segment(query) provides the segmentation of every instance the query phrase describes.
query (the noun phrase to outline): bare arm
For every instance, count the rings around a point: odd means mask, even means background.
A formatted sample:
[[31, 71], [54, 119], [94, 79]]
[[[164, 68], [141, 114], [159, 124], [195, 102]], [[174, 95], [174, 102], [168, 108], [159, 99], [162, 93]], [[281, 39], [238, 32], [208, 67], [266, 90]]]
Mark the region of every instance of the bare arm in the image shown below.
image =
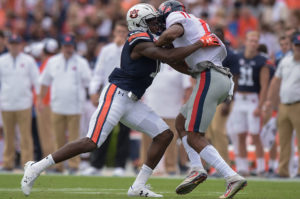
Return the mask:
[[203, 46], [202, 42], [200, 40], [195, 43], [191, 45], [184, 47], [169, 49], [162, 48], [156, 47], [154, 43], [152, 42], [142, 42], [136, 45], [133, 50], [131, 54], [131, 59], [136, 59], [142, 56], [148, 57], [148, 58], [152, 59], [159, 60], [165, 63], [170, 63], [181, 62], [188, 56]]
[[48, 89], [49, 87], [45, 85], [42, 84], [40, 88], [40, 92], [38, 96], [37, 97], [37, 107], [38, 111], [42, 111], [44, 107], [43, 100], [43, 99], [46, 95], [48, 91]]
[[184, 29], [181, 24], [175, 24], [171, 26], [166, 30], [163, 33], [155, 43], [155, 45], [160, 47], [171, 44], [175, 39], [183, 35], [184, 33]]
[[281, 79], [275, 76], [274, 76], [271, 81], [270, 86], [268, 91], [266, 100], [265, 105], [270, 106], [273, 108], [277, 106], [278, 105], [279, 93], [281, 83]]
[[264, 66], [261, 70], [259, 76], [260, 87], [259, 100], [259, 104], [257, 108], [255, 110], [253, 114], [254, 114], [254, 116], [258, 117], [260, 116], [262, 112], [261, 111], [267, 95], [267, 91], [269, 82], [269, 70], [268, 66]]
[[206, 35], [202, 37], [198, 40], [198, 41], [191, 45], [177, 48], [162, 48], [158, 47], [152, 42], [142, 42], [137, 44], [133, 49], [130, 55], [132, 59], [137, 59], [143, 56], [147, 57], [151, 59], [159, 60], [165, 63], [167, 63], [171, 66], [176, 70], [183, 73], [187, 74], [191, 74], [189, 73], [188, 68], [184, 61], [185, 58], [190, 55], [197, 50], [202, 47], [214, 46], [218, 46], [220, 45], [219, 40], [215, 35]]
[[265, 66], [261, 69], [259, 79], [260, 83], [260, 87], [259, 100], [259, 108], [263, 108], [262, 107], [265, 101], [267, 94], [268, 87], [269, 83], [270, 75], [270, 71], [268, 67], [269, 66]]
[[39, 96], [38, 94], [38, 99], [42, 100], [46, 95], [49, 87], [45, 85], [41, 85], [40, 92]]
[[237, 90], [238, 84], [239, 75], [235, 75], [233, 76], [234, 86], [234, 94]]
[[131, 54], [131, 59], [136, 59], [142, 56], [149, 57], [147, 58], [163, 61], [161, 62], [167, 63], [173, 68], [179, 72], [190, 75], [191, 74], [188, 70], [188, 66], [185, 64], [184, 59], [202, 46], [202, 43], [203, 42], [199, 41], [189, 46], [177, 48], [168, 49], [157, 47], [156, 47], [154, 43], [150, 42], [143, 42], [136, 45], [133, 50]]
[[95, 94], [91, 94], [90, 97], [92, 103], [96, 108], [98, 106], [100, 94], [96, 93]]
[[191, 74], [188, 69], [188, 66], [185, 61], [180, 61], [182, 62], [169, 62], [171, 63], [167, 62], [168, 66], [169, 65], [174, 69], [179, 72], [182, 73], [189, 75], [191, 75]]
[[279, 92], [281, 81], [281, 79], [275, 76], [274, 76], [271, 81], [267, 95], [267, 99], [266, 100], [263, 107], [263, 123], [265, 124], [270, 119], [272, 115], [272, 111], [278, 106], [279, 102]]

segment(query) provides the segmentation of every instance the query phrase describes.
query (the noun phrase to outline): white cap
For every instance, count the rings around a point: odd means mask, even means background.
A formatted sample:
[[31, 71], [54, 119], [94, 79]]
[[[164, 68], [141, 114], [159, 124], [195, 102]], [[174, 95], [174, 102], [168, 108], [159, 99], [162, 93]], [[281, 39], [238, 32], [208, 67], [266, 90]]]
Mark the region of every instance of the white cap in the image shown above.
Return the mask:
[[44, 44], [45, 44], [44, 48], [45, 48], [47, 52], [51, 53], [55, 53], [58, 49], [59, 46], [57, 41], [55, 39], [51, 38], [47, 38], [46, 40], [45, 38]]
[[42, 42], [35, 42], [30, 45], [30, 50], [31, 48], [30, 54], [36, 58], [39, 58], [41, 55], [44, 47], [44, 43]]

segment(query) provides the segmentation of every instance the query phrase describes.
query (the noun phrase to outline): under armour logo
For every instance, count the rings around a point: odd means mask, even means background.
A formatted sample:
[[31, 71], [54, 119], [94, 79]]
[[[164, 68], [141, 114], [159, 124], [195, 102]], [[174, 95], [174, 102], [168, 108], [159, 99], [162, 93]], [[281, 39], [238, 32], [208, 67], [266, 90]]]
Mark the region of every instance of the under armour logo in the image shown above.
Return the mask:
[[130, 18], [134, 18], [138, 17], [138, 14], [139, 10], [135, 9], [131, 11], [130, 12]]
[[28, 183], [29, 178], [26, 176], [25, 175], [24, 183]]

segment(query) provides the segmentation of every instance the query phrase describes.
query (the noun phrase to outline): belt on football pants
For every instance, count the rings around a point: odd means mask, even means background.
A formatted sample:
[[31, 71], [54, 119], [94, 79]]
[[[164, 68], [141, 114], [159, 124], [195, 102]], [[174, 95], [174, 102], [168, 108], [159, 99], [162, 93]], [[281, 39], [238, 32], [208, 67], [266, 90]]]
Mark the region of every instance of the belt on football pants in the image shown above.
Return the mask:
[[209, 61], [204, 61], [199, 63], [196, 65], [200, 67], [204, 69], [203, 70], [212, 68], [212, 69], [216, 70], [216, 71], [221, 73], [229, 77], [229, 78], [233, 76], [232, 73], [231, 73], [229, 68], [221, 66], [217, 66], [213, 63]]
[[209, 61], [204, 61], [199, 63], [196, 65], [200, 68], [203, 68], [205, 70], [209, 69], [213, 69], [218, 72], [224, 75], [229, 77], [230, 81], [230, 89], [228, 93], [228, 96], [225, 101], [231, 101], [233, 96], [234, 86], [233, 76], [229, 68], [221, 66], [217, 66], [213, 63]]
[[130, 92], [127, 93], [127, 95], [130, 99], [134, 101], [138, 101], [139, 100], [137, 96], [130, 91]]

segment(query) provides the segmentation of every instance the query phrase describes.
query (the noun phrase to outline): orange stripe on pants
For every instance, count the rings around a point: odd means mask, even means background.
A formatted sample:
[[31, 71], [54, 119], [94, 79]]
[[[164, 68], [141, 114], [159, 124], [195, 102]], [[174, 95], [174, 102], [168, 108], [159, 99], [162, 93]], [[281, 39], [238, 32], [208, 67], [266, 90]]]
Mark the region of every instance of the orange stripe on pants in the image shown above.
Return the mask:
[[99, 114], [96, 122], [96, 126], [92, 134], [92, 141], [95, 143], [97, 143], [99, 137], [103, 126], [105, 121], [110, 107], [112, 102], [112, 98], [114, 94], [117, 87], [113, 84], [112, 83], [106, 94], [105, 100], [103, 104]]

